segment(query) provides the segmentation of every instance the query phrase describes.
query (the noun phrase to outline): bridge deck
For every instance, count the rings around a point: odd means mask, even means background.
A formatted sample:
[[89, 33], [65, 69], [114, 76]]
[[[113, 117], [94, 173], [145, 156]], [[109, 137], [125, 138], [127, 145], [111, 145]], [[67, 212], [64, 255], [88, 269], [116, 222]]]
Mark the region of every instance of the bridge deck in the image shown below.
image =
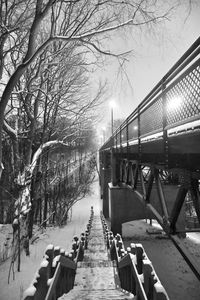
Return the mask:
[[94, 299], [98, 300], [99, 299], [134, 299], [129, 293], [124, 293], [119, 287], [119, 280], [115, 266], [108, 256], [108, 252], [105, 244], [100, 216], [95, 215], [93, 220], [92, 227], [89, 239], [88, 248], [85, 252], [83, 261], [78, 263], [77, 271], [75, 279], [75, 284], [73, 289], [69, 293], [62, 296], [59, 300], [82, 299], [86, 300]]

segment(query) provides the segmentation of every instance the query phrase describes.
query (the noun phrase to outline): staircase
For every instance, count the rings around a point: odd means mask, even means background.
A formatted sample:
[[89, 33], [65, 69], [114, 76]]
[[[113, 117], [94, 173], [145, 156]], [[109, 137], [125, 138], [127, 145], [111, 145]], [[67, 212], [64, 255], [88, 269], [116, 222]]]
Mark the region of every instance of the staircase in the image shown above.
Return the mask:
[[84, 253], [84, 257], [83, 261], [78, 263], [75, 280], [74, 288], [68, 293], [59, 298], [61, 300], [77, 300], [75, 299], [93, 300], [116, 299], [114, 300], [129, 299], [134, 299], [133, 295], [127, 292], [123, 291], [120, 287], [119, 279], [115, 265], [108, 256], [108, 252], [105, 244], [102, 225], [99, 215], [95, 215], [93, 221], [88, 243], [88, 249]]

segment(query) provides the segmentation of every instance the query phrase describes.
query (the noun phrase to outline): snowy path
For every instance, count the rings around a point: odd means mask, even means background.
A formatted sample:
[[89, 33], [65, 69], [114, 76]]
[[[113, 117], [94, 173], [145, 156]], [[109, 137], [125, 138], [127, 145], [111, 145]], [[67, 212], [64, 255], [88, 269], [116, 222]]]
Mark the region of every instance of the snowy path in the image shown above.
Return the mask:
[[86, 230], [86, 225], [90, 216], [90, 209], [93, 205], [95, 213], [99, 213], [101, 205], [101, 201], [99, 195], [99, 184], [97, 179], [92, 186], [92, 190], [91, 194], [75, 204], [74, 208], [73, 206], [72, 221], [68, 225], [62, 228], [49, 228], [41, 235], [41, 239], [37, 241], [34, 245], [30, 245], [30, 257], [26, 257], [23, 253], [22, 258], [21, 267], [21, 272], [15, 271], [15, 281], [11, 277], [9, 286], [8, 283], [8, 272], [10, 264], [9, 260], [0, 266], [0, 300], [21, 300], [23, 295], [24, 290], [28, 287], [33, 279], [36, 272], [41, 262], [47, 245], [52, 244], [55, 246], [60, 245], [58, 246], [62, 247], [67, 250], [71, 249], [73, 235], [79, 235]]

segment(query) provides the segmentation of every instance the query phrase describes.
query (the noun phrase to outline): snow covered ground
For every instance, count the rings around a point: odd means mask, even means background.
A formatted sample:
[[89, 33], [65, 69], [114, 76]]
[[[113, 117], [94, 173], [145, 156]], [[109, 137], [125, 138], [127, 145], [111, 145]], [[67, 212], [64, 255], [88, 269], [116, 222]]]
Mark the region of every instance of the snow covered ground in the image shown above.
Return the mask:
[[39, 267], [47, 245], [52, 244], [55, 246], [59, 246], [63, 248], [67, 251], [71, 250], [72, 240], [74, 235], [80, 236], [80, 234], [86, 230], [86, 226], [90, 216], [90, 209], [93, 205], [96, 213], [100, 212], [101, 202], [99, 195], [99, 185], [97, 179], [93, 184], [91, 194], [74, 205], [72, 215], [72, 220], [65, 227], [61, 228], [48, 228], [33, 245], [30, 245], [30, 255], [28, 258], [23, 252], [21, 260], [21, 271], [17, 272], [16, 268], [17, 266], [15, 263], [15, 281], [11, 276], [9, 285], [8, 282], [8, 275], [10, 264], [10, 259], [0, 265], [0, 300], [17, 300], [22, 299], [23, 293], [25, 289], [29, 286], [33, 279], [36, 272]]
[[[152, 230], [152, 227], [143, 220], [124, 223], [122, 229], [125, 247], [129, 246], [130, 242], [138, 243], [142, 244], [148, 257], [152, 262], [155, 270], [160, 280], [167, 292], [170, 300], [200, 300], [200, 283], [187, 264], [170, 239], [166, 238], [164, 235], [156, 234], [148, 234], [146, 230], [148, 229]], [[184, 238], [184, 243], [188, 250], [196, 256], [196, 263], [200, 265], [200, 234], [193, 233]], [[153, 226], [160, 228], [155, 220]]]
[[[0, 265], [0, 300], [18, 300], [22, 299], [23, 292], [29, 285], [33, 279], [36, 272], [42, 260], [42, 257], [48, 244], [58, 245], [70, 251], [72, 239], [74, 235], [79, 235], [86, 229], [86, 225], [90, 215], [90, 207], [93, 206], [95, 213], [99, 212], [102, 206], [99, 194], [99, 185], [97, 179], [92, 186], [92, 193], [73, 206], [72, 221], [62, 228], [48, 228], [33, 245], [30, 246], [30, 257], [26, 257], [23, 253], [22, 257], [21, 272], [15, 271], [15, 281], [12, 277], [8, 286], [8, 272], [10, 264], [9, 260]], [[199, 282], [189, 268], [178, 251], [169, 239], [159, 239], [156, 234], [148, 234], [145, 230], [151, 227], [143, 220], [126, 223], [123, 226], [123, 235], [127, 237], [125, 241], [126, 246], [129, 246], [130, 242], [142, 243], [149, 258], [152, 262], [158, 276], [165, 288], [171, 300], [200, 300], [200, 286]], [[194, 242], [192, 250], [200, 257], [199, 243], [200, 239], [198, 234], [194, 234], [193, 237], [185, 240], [187, 246]], [[198, 258], [196, 263], [199, 263]]]

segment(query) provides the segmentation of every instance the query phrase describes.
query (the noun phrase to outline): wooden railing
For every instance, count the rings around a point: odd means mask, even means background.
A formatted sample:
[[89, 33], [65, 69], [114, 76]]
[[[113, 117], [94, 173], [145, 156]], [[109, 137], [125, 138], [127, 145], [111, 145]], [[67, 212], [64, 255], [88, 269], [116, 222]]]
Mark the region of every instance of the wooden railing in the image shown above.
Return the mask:
[[119, 277], [121, 285], [121, 288], [131, 293], [137, 297], [137, 300], [170, 300], [156, 273], [151, 262], [148, 258], [143, 248], [142, 244], [137, 244], [131, 243], [129, 248], [125, 249], [121, 236], [118, 234], [114, 237], [112, 232], [108, 230], [108, 226], [102, 213], [101, 218], [103, 226], [105, 238], [110, 254], [111, 260], [116, 261]]
[[83, 260], [84, 250], [87, 249], [88, 241], [88, 237], [90, 233], [91, 228], [93, 219], [93, 208], [91, 208], [91, 213], [89, 221], [85, 233], [82, 233], [80, 239], [76, 236], [74, 237], [72, 245], [72, 249], [69, 253], [59, 247], [55, 247], [52, 245], [47, 246], [44, 257], [39, 269], [36, 274], [34, 280], [24, 293], [24, 300], [54, 300], [61, 296], [65, 293], [67, 293], [73, 288], [74, 284], [75, 277], [77, 265], [78, 262]]

